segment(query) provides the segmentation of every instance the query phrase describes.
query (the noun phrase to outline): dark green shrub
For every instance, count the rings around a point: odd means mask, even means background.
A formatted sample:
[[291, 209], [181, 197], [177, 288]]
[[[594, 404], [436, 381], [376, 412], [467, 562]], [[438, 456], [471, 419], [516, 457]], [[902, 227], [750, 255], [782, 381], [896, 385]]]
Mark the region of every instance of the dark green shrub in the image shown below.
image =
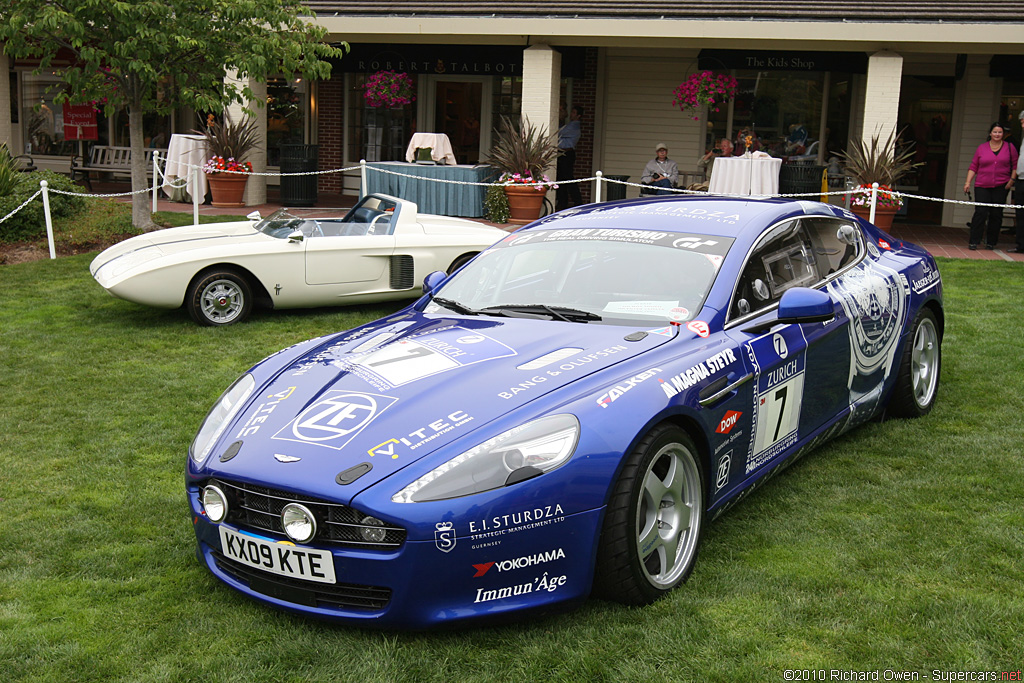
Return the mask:
[[[84, 194], [84, 190], [70, 181], [69, 177], [47, 170], [43, 170], [30, 173], [19, 173], [13, 192], [0, 196], [0, 219], [15, 209], [40, 189], [40, 180], [47, 180], [49, 189]], [[0, 224], [0, 241], [13, 242], [37, 239], [46, 235], [46, 228], [42, 197], [38, 196], [18, 212]], [[86, 200], [80, 196], [72, 196], [50, 192], [49, 197], [51, 214], [54, 219], [71, 217], [79, 213], [84, 209]]]

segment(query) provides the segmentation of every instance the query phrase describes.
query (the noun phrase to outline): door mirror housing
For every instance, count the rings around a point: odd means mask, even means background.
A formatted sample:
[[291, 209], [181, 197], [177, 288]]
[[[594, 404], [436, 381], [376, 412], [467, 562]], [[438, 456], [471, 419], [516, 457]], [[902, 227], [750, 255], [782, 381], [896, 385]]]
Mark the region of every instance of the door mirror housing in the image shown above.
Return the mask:
[[752, 326], [743, 329], [744, 332], [753, 333], [763, 332], [777, 325], [788, 324], [795, 324], [830, 321], [835, 317], [834, 302], [828, 293], [815, 289], [800, 287], [794, 287], [784, 292], [780, 299], [776, 318], [760, 322]]
[[423, 293], [426, 295], [431, 295], [447, 278], [447, 274], [442, 271], [434, 271], [425, 276], [423, 283]]

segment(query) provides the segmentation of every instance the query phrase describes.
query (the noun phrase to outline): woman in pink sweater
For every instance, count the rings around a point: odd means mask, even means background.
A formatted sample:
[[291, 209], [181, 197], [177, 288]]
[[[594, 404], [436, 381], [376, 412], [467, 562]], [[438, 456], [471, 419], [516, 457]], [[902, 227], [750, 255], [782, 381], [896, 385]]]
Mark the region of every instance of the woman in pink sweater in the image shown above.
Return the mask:
[[[969, 192], [972, 180], [974, 181], [976, 201], [980, 203], [1004, 205], [1009, 191], [1013, 188], [1017, 175], [1018, 152], [1012, 144], [1004, 139], [1006, 131], [1000, 123], [996, 122], [991, 127], [988, 141], [979, 145], [971, 162], [964, 187], [964, 193]], [[969, 249], [976, 250], [984, 231], [986, 235], [986, 249], [994, 249], [997, 243], [1002, 221], [1003, 208], [977, 206], [970, 224]]]

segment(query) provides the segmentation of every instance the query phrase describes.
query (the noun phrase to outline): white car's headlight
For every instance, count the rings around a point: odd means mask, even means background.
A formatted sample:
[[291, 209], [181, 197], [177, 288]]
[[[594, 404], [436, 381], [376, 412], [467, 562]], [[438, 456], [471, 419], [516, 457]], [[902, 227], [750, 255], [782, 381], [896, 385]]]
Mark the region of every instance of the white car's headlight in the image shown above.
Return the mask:
[[223, 431], [238, 412], [255, 388], [255, 381], [251, 374], [246, 373], [233, 383], [224, 393], [208, 414], [198, 432], [189, 450], [192, 459], [196, 465], [201, 465], [205, 460], [210, 450]]
[[424, 502], [454, 498], [491, 490], [531, 478], [552, 470], [566, 462], [576, 448], [580, 430], [577, 418], [569, 414], [561, 414], [542, 418], [507, 431], [446, 462], [406, 487], [392, 497], [392, 501], [398, 503]]

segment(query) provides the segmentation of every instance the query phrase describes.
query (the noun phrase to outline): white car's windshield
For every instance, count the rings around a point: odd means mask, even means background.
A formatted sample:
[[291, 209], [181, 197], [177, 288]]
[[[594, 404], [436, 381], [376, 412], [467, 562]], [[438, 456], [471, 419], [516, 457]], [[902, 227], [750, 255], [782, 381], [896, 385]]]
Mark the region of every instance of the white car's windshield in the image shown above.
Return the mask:
[[433, 306], [445, 307], [464, 314], [503, 315], [551, 318], [584, 322], [595, 321], [629, 324], [642, 320], [660, 323], [690, 320], [699, 312], [731, 243], [731, 238], [645, 231], [588, 229], [533, 231], [511, 236], [477, 257], [435, 292]]
[[399, 205], [393, 200], [373, 195], [369, 195], [352, 208], [282, 208], [256, 223], [255, 229], [274, 238], [285, 239], [297, 231], [307, 238], [343, 236], [388, 235], [393, 231], [394, 219]]

